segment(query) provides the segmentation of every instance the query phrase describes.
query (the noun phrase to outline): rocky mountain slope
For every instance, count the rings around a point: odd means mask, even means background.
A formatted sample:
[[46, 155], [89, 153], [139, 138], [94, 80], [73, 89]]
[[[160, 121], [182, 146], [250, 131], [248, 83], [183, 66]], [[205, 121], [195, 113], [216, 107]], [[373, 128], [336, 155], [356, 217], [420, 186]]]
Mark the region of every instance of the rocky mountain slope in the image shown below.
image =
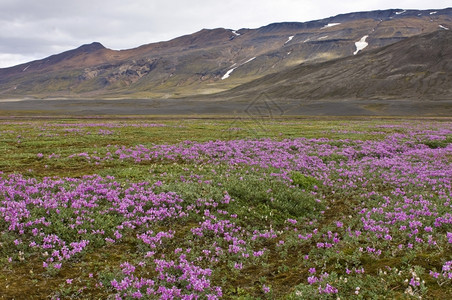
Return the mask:
[[302, 99], [306, 100], [327, 99], [377, 99], [452, 100], [452, 31], [442, 30], [431, 33], [412, 37], [390, 45], [355, 55], [318, 64], [300, 65], [290, 69], [266, 76], [235, 88], [221, 94], [221, 97], [240, 98], [248, 98], [263, 92], [273, 99]]
[[[294, 72], [293, 67], [301, 65], [317, 69], [316, 64], [347, 57], [352, 60], [341, 63], [355, 63], [355, 59], [362, 62], [362, 54], [419, 35], [439, 31], [447, 32], [452, 26], [452, 8], [440, 10], [391, 10], [351, 13], [320, 20], [302, 23], [275, 23], [256, 29], [233, 30], [220, 28], [210, 30], [206, 29], [165, 42], [144, 45], [134, 49], [118, 51], [107, 49], [98, 42], [40, 60], [0, 70], [0, 98], [17, 98], [26, 97], [47, 98], [51, 97], [72, 98], [171, 98], [222, 92], [254, 80], [274, 73], [283, 72], [283, 77]], [[333, 90], [312, 95], [315, 97], [342, 97], [343, 93]], [[335, 76], [334, 73], [344, 73], [350, 80], [354, 77], [345, 70], [346, 66], [342, 64], [341, 69], [321, 76]], [[403, 68], [397, 71], [397, 67], [386, 64], [389, 73], [405, 72]], [[354, 91], [356, 96], [366, 96], [368, 86], [361, 86], [362, 92]], [[418, 72], [422, 73], [422, 62], [419, 61]], [[364, 75], [376, 73], [357, 70]], [[315, 84], [316, 79], [310, 79], [311, 84]], [[400, 62], [395, 58], [394, 63]]]

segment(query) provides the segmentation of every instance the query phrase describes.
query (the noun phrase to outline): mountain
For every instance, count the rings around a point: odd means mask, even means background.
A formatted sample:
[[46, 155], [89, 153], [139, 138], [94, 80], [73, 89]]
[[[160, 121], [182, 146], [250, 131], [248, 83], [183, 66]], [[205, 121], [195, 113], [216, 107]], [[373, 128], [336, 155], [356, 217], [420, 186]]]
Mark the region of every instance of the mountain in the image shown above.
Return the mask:
[[[365, 53], [405, 40], [410, 37], [441, 31], [447, 32], [452, 26], [452, 7], [441, 10], [403, 10], [399, 9], [343, 14], [325, 19], [301, 23], [294, 22], [276, 23], [259, 28], [234, 30], [221, 28], [213, 29], [206, 29], [165, 42], [147, 44], [134, 49], [117, 51], [106, 48], [99, 43], [94, 43], [40, 60], [0, 70], [0, 98], [144, 98], [174, 98], [222, 92], [259, 79], [267, 80], [266, 75], [279, 73], [282, 78], [300, 66], [314, 68], [347, 57], [359, 59]], [[363, 91], [355, 95], [365, 96], [367, 92]], [[272, 83], [266, 82], [268, 88]], [[336, 91], [338, 97], [343, 95]], [[246, 86], [241, 90], [245, 93]], [[345, 69], [336, 72], [346, 72]], [[323, 97], [321, 92], [317, 97]]]
[[381, 99], [452, 100], [452, 30], [442, 30], [427, 34], [415, 36], [393, 44], [347, 57], [316, 64], [301, 65], [274, 74], [268, 75], [218, 95], [227, 98], [248, 98], [263, 92], [273, 99], [303, 99], [307, 100], [330, 99]]

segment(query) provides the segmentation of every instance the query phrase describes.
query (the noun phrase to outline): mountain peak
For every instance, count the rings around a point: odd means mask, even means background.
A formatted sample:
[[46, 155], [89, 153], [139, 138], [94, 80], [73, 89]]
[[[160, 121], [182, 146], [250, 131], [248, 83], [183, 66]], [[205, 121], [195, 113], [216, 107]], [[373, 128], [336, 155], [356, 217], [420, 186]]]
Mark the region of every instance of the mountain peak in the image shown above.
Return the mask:
[[93, 42], [90, 44], [85, 44], [77, 48], [76, 50], [86, 52], [92, 52], [103, 49], [107, 49], [100, 43], [98, 42]]

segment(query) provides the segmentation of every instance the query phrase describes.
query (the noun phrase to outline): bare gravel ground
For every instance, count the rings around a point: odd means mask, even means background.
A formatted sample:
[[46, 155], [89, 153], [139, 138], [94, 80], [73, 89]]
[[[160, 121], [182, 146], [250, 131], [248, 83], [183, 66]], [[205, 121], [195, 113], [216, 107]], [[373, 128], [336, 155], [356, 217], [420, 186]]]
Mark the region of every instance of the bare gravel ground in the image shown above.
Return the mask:
[[277, 100], [255, 98], [248, 100], [211, 100], [189, 99], [132, 99], [110, 100], [75, 100], [71, 99], [45, 100], [37, 99], [15, 100], [0, 100], [0, 116], [21, 115], [73, 115], [77, 116], [86, 115], [190, 115], [229, 115], [268, 116], [272, 117], [281, 116], [452, 116], [452, 100], [434, 101], [390, 100], [335, 100], [317, 101]]

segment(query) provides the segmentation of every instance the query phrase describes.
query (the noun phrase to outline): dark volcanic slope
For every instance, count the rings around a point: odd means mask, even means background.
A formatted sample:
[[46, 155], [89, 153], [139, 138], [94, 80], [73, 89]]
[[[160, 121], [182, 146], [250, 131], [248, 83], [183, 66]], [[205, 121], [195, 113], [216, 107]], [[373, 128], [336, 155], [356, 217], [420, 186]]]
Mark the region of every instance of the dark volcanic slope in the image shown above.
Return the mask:
[[314, 100], [315, 99], [399, 99], [452, 100], [452, 31], [441, 30], [430, 34], [413, 37], [380, 49], [366, 52], [358, 55], [318, 64], [297, 66], [289, 70], [270, 75], [243, 85], [222, 94], [223, 97], [248, 98], [260, 93], [266, 93], [273, 98]]
[[368, 46], [359, 52], [364, 53], [405, 39], [417, 35], [442, 30], [452, 29], [452, 8], [440, 10], [406, 10], [397, 9], [345, 14], [321, 20], [302, 23], [275, 23], [256, 29], [241, 29], [236, 31], [222, 28], [201, 31], [165, 42], [144, 45], [131, 50], [117, 51], [104, 48], [100, 43], [94, 43], [40, 60], [5, 69], [0, 69], [0, 98], [20, 98], [24, 97], [101, 98], [117, 97], [126, 98], [157, 98], [180, 97], [201, 94], [211, 94], [229, 89], [269, 74], [285, 70], [303, 63], [313, 64], [353, 55], [357, 51], [355, 43], [367, 36]]

